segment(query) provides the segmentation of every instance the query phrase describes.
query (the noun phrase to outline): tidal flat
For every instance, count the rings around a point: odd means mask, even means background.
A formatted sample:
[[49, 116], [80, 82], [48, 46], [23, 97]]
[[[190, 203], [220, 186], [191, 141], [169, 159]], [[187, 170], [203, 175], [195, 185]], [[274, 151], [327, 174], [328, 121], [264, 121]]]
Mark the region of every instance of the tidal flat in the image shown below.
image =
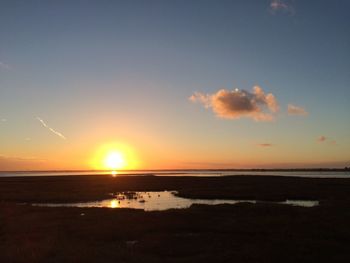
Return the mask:
[[[0, 262], [350, 262], [350, 253], [348, 248], [350, 244], [350, 179], [333, 179], [256, 176], [201, 177], [121, 176], [84, 176], [60, 177], [48, 177], [0, 178]], [[189, 198], [259, 200], [265, 202], [210, 205], [195, 204], [188, 208], [146, 212], [142, 210], [131, 209], [61, 207], [44, 207], [32, 206], [31, 203], [64, 203], [102, 200], [117, 192], [124, 191], [165, 191], [177, 191], [177, 196]], [[284, 201], [289, 199], [306, 200], [318, 200], [320, 205], [312, 207], [287, 206], [270, 201]]]

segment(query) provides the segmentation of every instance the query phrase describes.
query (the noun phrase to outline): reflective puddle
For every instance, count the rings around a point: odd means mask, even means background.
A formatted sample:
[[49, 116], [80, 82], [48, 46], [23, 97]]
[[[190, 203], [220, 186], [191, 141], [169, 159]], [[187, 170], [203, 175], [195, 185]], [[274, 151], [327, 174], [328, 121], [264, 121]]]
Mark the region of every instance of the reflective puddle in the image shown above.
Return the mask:
[[[178, 197], [175, 191], [163, 191], [159, 192], [123, 192], [115, 194], [110, 194], [112, 198], [100, 201], [73, 203], [34, 203], [33, 206], [57, 207], [61, 207], [100, 208], [122, 208], [141, 209], [147, 211], [156, 211], [172, 209], [181, 209], [188, 208], [193, 204], [199, 204], [212, 205], [225, 204], [250, 203], [264, 203], [260, 201], [250, 200], [234, 200], [212, 199], [193, 199]], [[283, 204], [295, 206], [310, 207], [319, 205], [319, 201], [303, 200], [288, 200], [283, 202], [267, 202], [270, 203]]]

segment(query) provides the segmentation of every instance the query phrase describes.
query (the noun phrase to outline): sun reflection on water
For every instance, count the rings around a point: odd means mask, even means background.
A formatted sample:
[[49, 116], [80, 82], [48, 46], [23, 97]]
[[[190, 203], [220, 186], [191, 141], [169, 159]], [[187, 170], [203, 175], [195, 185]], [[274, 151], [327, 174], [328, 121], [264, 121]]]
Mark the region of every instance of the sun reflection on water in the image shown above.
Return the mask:
[[110, 208], [119, 208], [120, 206], [120, 202], [118, 200], [114, 199], [110, 201]]
[[214, 205], [225, 204], [230, 204], [247, 203], [259, 205], [265, 203], [265, 204], [288, 205], [306, 207], [312, 207], [320, 205], [318, 200], [288, 200], [281, 202], [267, 202], [256, 200], [212, 199], [194, 199], [179, 197], [176, 191], [143, 192], [126, 191], [128, 192], [122, 192], [110, 193], [114, 198], [99, 201], [95, 201], [83, 203], [64, 203], [66, 204], [36, 203], [31, 205], [37, 206], [58, 207], [62, 206], [71, 207], [97, 207], [118, 208], [141, 209], [145, 211], [156, 211], [172, 209], [187, 208], [194, 204]]

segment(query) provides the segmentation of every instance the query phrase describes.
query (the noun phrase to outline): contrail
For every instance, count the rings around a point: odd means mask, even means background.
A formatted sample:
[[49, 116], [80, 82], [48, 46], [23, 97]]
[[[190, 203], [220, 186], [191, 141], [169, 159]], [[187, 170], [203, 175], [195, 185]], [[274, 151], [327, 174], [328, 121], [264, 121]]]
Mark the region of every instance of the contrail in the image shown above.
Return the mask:
[[52, 128], [47, 125], [41, 118], [37, 117], [36, 116], [37, 121], [38, 119], [44, 127], [50, 130], [50, 131], [58, 136], [63, 139], [66, 140], [66, 137], [62, 134], [60, 132], [56, 131]]

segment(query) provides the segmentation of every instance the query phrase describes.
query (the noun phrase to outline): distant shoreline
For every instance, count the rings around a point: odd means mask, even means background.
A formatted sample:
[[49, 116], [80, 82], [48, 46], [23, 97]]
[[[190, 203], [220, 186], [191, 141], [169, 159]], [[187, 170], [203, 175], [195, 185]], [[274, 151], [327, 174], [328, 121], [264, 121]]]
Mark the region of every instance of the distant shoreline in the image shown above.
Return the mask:
[[[123, 173], [131, 172], [129, 173], [136, 172], [174, 172], [178, 171], [191, 172], [209, 172], [213, 171], [213, 172], [217, 171], [228, 172], [232, 171], [233, 172], [241, 172], [239, 171], [246, 172], [318, 172], [327, 171], [338, 172], [350, 171], [350, 167], [346, 167], [342, 168], [272, 168], [266, 169], [262, 168], [248, 169], [193, 169], [146, 169], [124, 170], [116, 170]], [[53, 173], [58, 172], [56, 173], [83, 172], [113, 172], [113, 170], [4, 170], [0, 171], [0, 175], [2, 173]]]

